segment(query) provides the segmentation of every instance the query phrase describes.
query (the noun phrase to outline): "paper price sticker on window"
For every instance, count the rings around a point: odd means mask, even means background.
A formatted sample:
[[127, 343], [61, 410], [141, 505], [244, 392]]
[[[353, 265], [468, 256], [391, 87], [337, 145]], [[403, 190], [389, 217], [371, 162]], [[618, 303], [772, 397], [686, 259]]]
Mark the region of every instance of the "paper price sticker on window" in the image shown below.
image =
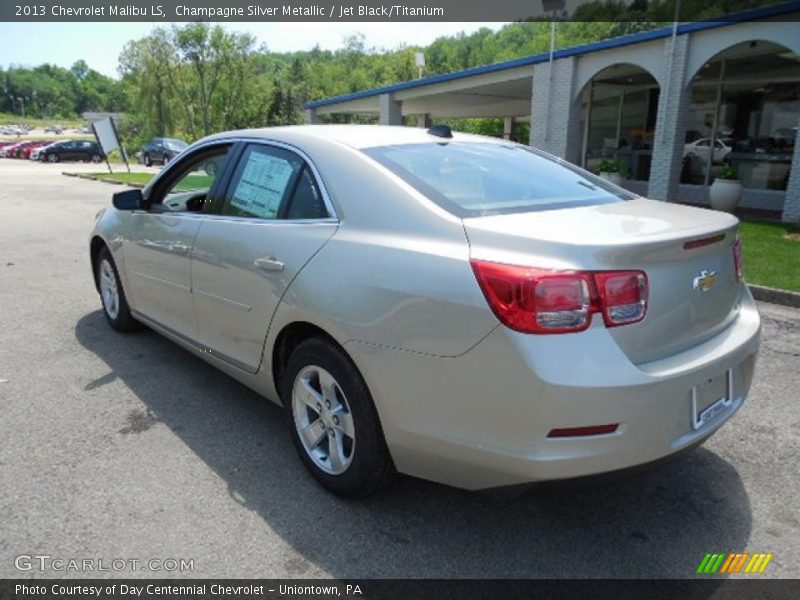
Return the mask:
[[239, 210], [260, 218], [269, 219], [275, 218], [288, 183], [294, 172], [294, 167], [286, 160], [266, 155], [256, 151], [252, 151], [249, 156], [240, 180], [234, 191], [230, 204]]

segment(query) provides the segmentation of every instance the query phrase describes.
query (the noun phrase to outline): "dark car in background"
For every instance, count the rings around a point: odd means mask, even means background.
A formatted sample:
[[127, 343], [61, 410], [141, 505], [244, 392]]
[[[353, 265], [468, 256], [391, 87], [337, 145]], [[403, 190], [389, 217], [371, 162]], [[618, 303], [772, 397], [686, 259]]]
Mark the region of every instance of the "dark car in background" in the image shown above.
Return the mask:
[[170, 138], [156, 137], [146, 144], [141, 151], [142, 162], [146, 166], [150, 166], [154, 163], [166, 164], [188, 147], [187, 143], [178, 139]]
[[98, 143], [94, 141], [78, 140], [76, 141], [67, 141], [49, 146], [40, 153], [39, 160], [49, 162], [72, 161], [89, 161], [98, 163], [104, 160], [105, 156]]

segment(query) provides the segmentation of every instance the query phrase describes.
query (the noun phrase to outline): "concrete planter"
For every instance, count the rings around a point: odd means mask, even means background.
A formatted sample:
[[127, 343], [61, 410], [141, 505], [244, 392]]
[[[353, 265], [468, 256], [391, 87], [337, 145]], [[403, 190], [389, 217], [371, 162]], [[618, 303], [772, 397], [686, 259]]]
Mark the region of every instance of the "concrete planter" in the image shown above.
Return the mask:
[[731, 213], [738, 204], [742, 195], [742, 183], [738, 180], [731, 180], [715, 179], [709, 189], [709, 198], [712, 209]]
[[601, 171], [599, 174], [599, 177], [610, 182], [611, 183], [616, 185], [621, 186], [623, 182], [623, 178], [621, 174], [617, 172], [605, 172]]

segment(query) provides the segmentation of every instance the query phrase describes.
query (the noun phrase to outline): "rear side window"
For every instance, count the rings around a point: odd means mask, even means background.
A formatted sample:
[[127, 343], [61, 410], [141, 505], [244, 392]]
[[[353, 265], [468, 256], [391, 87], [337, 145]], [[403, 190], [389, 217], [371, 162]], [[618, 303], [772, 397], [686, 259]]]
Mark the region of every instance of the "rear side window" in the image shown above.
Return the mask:
[[376, 147], [363, 150], [366, 154], [398, 175], [426, 196], [450, 212], [462, 218], [498, 214], [544, 210], [610, 203], [631, 199], [633, 195], [607, 184], [600, 179], [570, 164], [556, 161], [529, 148], [508, 144], [464, 142], [447, 142]]
[[244, 217], [266, 220], [289, 219], [316, 219], [328, 217], [322, 195], [314, 177], [303, 158], [291, 151], [278, 147], [259, 145], [250, 145], [243, 154], [229, 186], [221, 212], [224, 215]]

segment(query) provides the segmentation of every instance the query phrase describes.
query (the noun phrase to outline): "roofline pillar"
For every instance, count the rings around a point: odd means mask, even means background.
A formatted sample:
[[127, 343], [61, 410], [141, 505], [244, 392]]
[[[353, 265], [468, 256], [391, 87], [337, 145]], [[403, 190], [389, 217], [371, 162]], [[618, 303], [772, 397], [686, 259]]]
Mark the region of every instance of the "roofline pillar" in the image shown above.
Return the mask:
[[323, 122], [321, 115], [317, 114], [316, 109], [311, 108], [305, 110], [305, 124], [322, 124]]
[[534, 69], [531, 98], [531, 112], [530, 145], [550, 153], [575, 164], [579, 164], [582, 138], [581, 119], [581, 96], [575, 93], [575, 74], [577, 62], [575, 57], [567, 57], [554, 60], [550, 62], [537, 64]]
[[800, 143], [796, 142], [794, 146], [794, 152], [788, 180], [782, 216], [783, 222], [796, 222], [800, 223]]
[[683, 159], [684, 144], [691, 92], [691, 86], [686, 79], [689, 54], [690, 34], [675, 37], [675, 48], [671, 47], [672, 39], [665, 39], [662, 72], [659, 81], [663, 82], [659, 97], [648, 189], [648, 197], [665, 201], [678, 201], [680, 175]]
[[402, 103], [399, 101], [394, 99], [392, 94], [387, 93], [379, 95], [379, 125], [402, 125]]
[[507, 140], [513, 139], [513, 136], [515, 124], [515, 120], [513, 116], [504, 118], [504, 123], [503, 138]]

